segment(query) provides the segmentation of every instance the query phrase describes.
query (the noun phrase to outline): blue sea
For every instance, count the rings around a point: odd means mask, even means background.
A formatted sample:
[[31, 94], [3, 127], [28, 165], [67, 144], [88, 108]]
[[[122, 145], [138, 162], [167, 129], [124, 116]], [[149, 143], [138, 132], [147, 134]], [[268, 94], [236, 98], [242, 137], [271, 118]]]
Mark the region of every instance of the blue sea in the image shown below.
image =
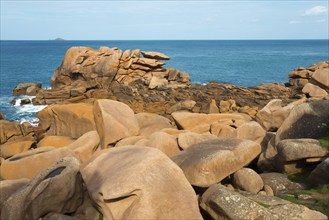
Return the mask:
[[260, 84], [274, 82], [283, 83], [288, 81], [287, 74], [295, 68], [300, 66], [305, 67], [322, 61], [329, 60], [329, 40], [217, 40], [177, 41], [58, 41], [0, 41], [1, 45], [0, 98], [0, 112], [4, 113], [7, 120], [15, 120], [20, 122], [36, 120], [35, 113], [46, 106], [21, 105], [17, 104], [13, 106], [8, 103], [13, 99], [12, 90], [18, 83], [27, 82], [41, 82], [44, 88], [50, 88], [50, 79], [54, 71], [60, 64], [67, 50], [73, 46], [86, 46], [97, 49], [101, 46], [117, 47], [123, 50], [139, 48], [143, 51], [158, 51], [167, 55], [172, 59], [166, 62], [166, 67], [173, 67], [189, 73], [193, 83], [206, 83], [212, 81], [216, 81], [220, 83], [228, 83], [248, 87]]

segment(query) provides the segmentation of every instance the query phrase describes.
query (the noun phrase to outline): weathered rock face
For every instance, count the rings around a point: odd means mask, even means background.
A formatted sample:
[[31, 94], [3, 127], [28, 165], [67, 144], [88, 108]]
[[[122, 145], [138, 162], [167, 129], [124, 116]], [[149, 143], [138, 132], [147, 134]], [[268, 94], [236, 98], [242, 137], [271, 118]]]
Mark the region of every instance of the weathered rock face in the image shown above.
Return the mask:
[[81, 176], [79, 172], [79, 162], [76, 158], [68, 157], [56, 162], [33, 178], [29, 184], [20, 189], [6, 200], [1, 207], [1, 219], [15, 220], [18, 219], [38, 219], [51, 212], [58, 213], [73, 213], [82, 202], [82, 189], [83, 189]]
[[84, 103], [80, 103], [76, 104], [71, 104], [53, 105], [46, 108], [38, 112], [37, 115], [40, 121], [39, 127], [44, 131], [45, 131], [45, 135], [60, 136], [67, 136], [73, 138], [78, 138], [85, 133], [96, 129], [94, 118], [93, 105]]
[[326, 135], [328, 135], [326, 130], [329, 125], [329, 100], [324, 100], [320, 101], [312, 102], [297, 105], [292, 109], [289, 115], [278, 130], [276, 136], [275, 143], [278, 144], [281, 140], [288, 139], [311, 138], [317, 139]]
[[92, 199], [96, 202], [105, 219], [203, 219], [200, 215], [195, 193], [182, 172], [170, 159], [157, 149], [147, 147], [123, 146], [124, 147], [109, 149], [108, 153], [104, 153], [99, 156], [82, 171], [82, 175]]
[[36, 94], [38, 90], [42, 89], [41, 88], [41, 84], [39, 83], [21, 83], [16, 86], [13, 91], [13, 96], [25, 95], [29, 95], [32, 96]]
[[189, 148], [178, 155], [172, 158], [174, 162], [178, 164], [183, 171], [186, 177], [192, 185], [202, 187], [208, 187], [213, 184], [218, 183], [226, 177], [240, 169], [252, 161], [261, 151], [260, 145], [252, 141], [236, 139], [219, 139], [199, 143], [191, 146]]
[[137, 120], [132, 109], [131, 109], [125, 104], [117, 101], [101, 99], [96, 101], [94, 105], [94, 116], [96, 124], [97, 131], [100, 136], [102, 148], [106, 148], [110, 145], [126, 137], [137, 135], [139, 134], [139, 125]]

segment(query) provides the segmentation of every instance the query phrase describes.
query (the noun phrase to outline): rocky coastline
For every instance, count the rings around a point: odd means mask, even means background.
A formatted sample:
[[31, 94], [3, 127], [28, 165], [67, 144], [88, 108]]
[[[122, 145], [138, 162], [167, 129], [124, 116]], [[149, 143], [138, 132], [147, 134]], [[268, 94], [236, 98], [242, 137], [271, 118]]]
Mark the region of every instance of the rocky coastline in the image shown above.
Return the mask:
[[284, 84], [272, 83], [248, 88], [227, 84], [209, 83], [205, 85], [191, 85], [189, 74], [173, 68], [163, 67], [169, 58], [163, 53], [102, 47], [97, 50], [85, 47], [73, 47], [68, 50], [61, 64], [55, 71], [51, 79], [51, 90], [42, 89], [40, 84], [28, 83], [18, 85], [13, 91], [14, 95], [32, 95], [36, 97], [31, 102], [35, 105], [49, 105], [37, 113], [39, 126], [35, 127], [28, 123], [9, 122], [0, 114], [1, 131], [0, 136], [0, 203], [1, 219], [42, 219], [46, 220], [99, 219], [328, 219], [329, 177], [329, 61], [321, 62], [306, 68], [298, 67], [288, 74], [289, 82]]

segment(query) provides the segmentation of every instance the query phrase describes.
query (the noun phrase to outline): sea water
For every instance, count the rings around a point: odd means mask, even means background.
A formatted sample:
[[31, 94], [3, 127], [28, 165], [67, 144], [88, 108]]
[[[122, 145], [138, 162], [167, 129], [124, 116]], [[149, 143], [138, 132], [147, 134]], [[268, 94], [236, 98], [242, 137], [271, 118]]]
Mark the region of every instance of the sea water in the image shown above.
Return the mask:
[[[192, 83], [206, 83], [212, 81], [227, 83], [248, 87], [260, 84], [274, 82], [283, 83], [288, 81], [287, 74], [295, 68], [300, 66], [305, 67], [318, 62], [329, 60], [329, 40], [224, 40], [170, 41], [65, 41], [50, 41], [0, 41], [1, 45], [0, 88], [0, 112], [3, 112], [7, 120], [15, 120], [20, 122], [36, 120], [35, 113], [46, 106], [19, 105], [19, 100], [14, 106], [9, 103], [13, 100], [12, 91], [17, 84], [25, 82], [41, 82], [44, 88], [49, 88], [51, 75], [60, 64], [67, 50], [73, 46], [85, 46], [97, 49], [101, 46], [117, 47], [123, 50], [139, 48], [143, 51], [153, 51], [162, 52], [172, 59], [167, 61], [165, 67], [171, 67], [190, 73]], [[20, 99], [33, 97], [17, 97]]]

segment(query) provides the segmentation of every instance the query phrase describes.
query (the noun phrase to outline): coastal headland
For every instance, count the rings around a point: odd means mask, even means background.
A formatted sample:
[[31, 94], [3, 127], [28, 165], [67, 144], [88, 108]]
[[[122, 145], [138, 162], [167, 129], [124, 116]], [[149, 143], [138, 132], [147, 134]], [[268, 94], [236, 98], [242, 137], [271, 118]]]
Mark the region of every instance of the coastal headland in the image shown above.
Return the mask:
[[51, 89], [43, 89], [38, 83], [23, 83], [14, 88], [13, 95], [32, 95], [36, 97], [31, 102], [35, 105], [49, 105], [37, 114], [39, 120], [36, 128], [28, 123], [9, 122], [0, 113], [0, 201], [1, 219], [177, 219], [329, 219], [329, 61], [323, 61], [305, 68], [299, 66], [288, 74], [289, 82], [282, 84], [276, 83], [264, 84], [249, 88], [213, 82], [202, 85], [192, 85], [189, 74], [177, 69], [164, 67], [169, 57], [162, 53], [142, 51], [138, 49], [122, 51], [118, 48], [101, 47], [97, 50], [86, 47], [72, 47], [67, 52], [61, 64], [55, 71], [51, 79]]

